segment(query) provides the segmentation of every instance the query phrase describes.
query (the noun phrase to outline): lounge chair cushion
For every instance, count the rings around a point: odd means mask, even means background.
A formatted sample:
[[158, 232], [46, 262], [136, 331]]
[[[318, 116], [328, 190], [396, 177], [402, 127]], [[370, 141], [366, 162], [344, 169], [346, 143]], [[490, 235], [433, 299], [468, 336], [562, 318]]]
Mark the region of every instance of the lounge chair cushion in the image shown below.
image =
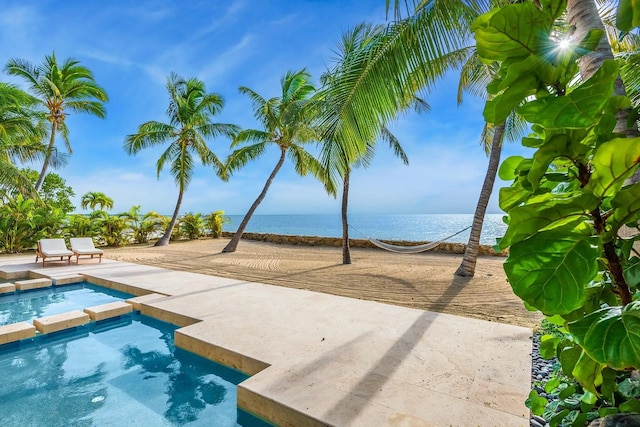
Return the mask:
[[88, 237], [83, 237], [81, 238], [70, 238], [71, 249], [75, 254], [80, 255], [90, 255], [103, 254], [103, 250], [95, 248], [94, 244], [92, 239]]
[[60, 238], [55, 238], [53, 239], [41, 239], [39, 242], [39, 250], [41, 254], [47, 257], [69, 256], [73, 255], [73, 252], [67, 249], [66, 244], [64, 239]]

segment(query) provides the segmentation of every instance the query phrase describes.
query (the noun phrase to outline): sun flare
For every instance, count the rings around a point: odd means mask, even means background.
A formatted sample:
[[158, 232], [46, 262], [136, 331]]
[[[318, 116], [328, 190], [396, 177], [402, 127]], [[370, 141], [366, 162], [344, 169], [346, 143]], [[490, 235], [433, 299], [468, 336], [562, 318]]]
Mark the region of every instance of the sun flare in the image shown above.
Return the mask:
[[558, 45], [560, 49], [565, 50], [569, 48], [571, 44], [571, 43], [569, 39], [563, 39], [559, 41]]

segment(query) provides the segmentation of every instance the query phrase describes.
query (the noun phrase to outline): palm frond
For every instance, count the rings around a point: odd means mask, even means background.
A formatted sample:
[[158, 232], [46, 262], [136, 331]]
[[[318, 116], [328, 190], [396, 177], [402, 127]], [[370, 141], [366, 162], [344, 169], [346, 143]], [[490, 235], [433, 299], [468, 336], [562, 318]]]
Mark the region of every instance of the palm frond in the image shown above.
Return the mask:
[[176, 135], [177, 131], [171, 126], [167, 124], [155, 121], [152, 121], [141, 124], [137, 133], [128, 135], [125, 138], [125, 142], [123, 146], [124, 150], [130, 155], [138, 153], [141, 150], [173, 139]]
[[224, 176], [231, 176], [233, 172], [245, 166], [250, 161], [254, 160], [263, 154], [267, 146], [267, 142], [260, 142], [258, 143], [242, 147], [235, 150], [229, 155], [225, 163], [224, 172]]
[[273, 142], [274, 140], [273, 135], [268, 132], [263, 130], [249, 129], [244, 129], [236, 134], [232, 142], [231, 147], [235, 147], [243, 143], [252, 143]]

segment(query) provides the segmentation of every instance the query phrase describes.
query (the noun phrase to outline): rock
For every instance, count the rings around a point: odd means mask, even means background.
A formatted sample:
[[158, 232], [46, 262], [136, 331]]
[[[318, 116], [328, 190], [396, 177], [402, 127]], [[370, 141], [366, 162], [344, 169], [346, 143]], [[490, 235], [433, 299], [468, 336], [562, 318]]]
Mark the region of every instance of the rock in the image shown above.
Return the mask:
[[640, 414], [612, 414], [614, 415], [609, 415], [602, 419], [596, 420], [589, 424], [590, 427], [640, 427]]
[[542, 424], [536, 420], [532, 418], [530, 421], [530, 426], [533, 427], [543, 427], [546, 425], [546, 421], [544, 424]]

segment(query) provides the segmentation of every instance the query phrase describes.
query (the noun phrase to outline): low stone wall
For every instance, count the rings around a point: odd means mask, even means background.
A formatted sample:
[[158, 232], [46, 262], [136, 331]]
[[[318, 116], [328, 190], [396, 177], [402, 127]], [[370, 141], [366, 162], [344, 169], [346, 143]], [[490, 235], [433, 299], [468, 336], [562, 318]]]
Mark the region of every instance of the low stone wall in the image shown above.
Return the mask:
[[[342, 238], [311, 236], [283, 235], [277, 234], [255, 233], [244, 232], [243, 239], [280, 244], [311, 246], [324, 246], [341, 247], [342, 243]], [[425, 252], [440, 252], [456, 254], [463, 254], [467, 244], [443, 242], [433, 249]], [[372, 248], [379, 249], [374, 244], [365, 239], [350, 239], [350, 246], [358, 248]], [[479, 251], [479, 255], [505, 256], [509, 253], [505, 251], [500, 253], [496, 253], [491, 245], [480, 245]], [[383, 240], [384, 242], [403, 246], [412, 246], [428, 243], [430, 242], [400, 241]], [[230, 232], [223, 232], [223, 237], [231, 238], [234, 234]]]

